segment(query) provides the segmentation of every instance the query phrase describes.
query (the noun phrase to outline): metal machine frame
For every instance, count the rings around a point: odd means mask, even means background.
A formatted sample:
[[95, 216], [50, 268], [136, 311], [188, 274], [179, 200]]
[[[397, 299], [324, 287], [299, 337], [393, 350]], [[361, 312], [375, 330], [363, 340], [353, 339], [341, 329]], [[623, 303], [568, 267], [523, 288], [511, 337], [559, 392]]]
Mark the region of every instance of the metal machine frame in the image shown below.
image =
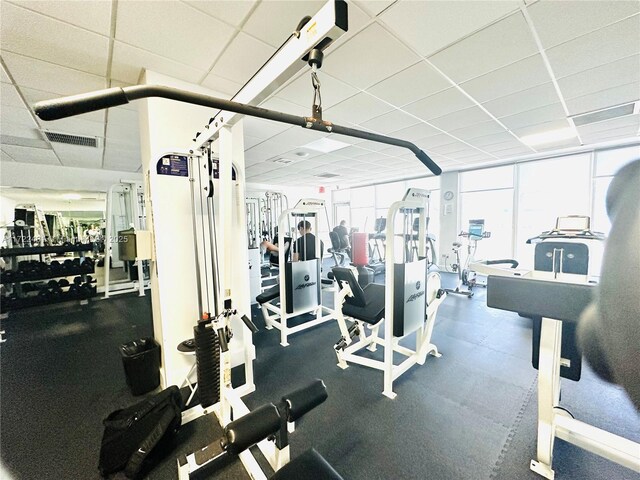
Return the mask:
[[[315, 250], [319, 264], [315, 280], [319, 293], [319, 301], [316, 305], [306, 308], [298, 309], [288, 314], [286, 306], [287, 302], [287, 268], [283, 268], [287, 262], [287, 258], [293, 254], [293, 241], [287, 252], [285, 248], [278, 248], [279, 268], [278, 278], [279, 282], [279, 306], [269, 302], [262, 303], [261, 307], [267, 329], [276, 328], [280, 330], [281, 337], [280, 344], [285, 347], [289, 345], [288, 340], [289, 335], [308, 329], [336, 318], [336, 312], [322, 304], [322, 282], [320, 272], [323, 260], [319, 254], [321, 247], [318, 218], [322, 211], [325, 211], [325, 201], [316, 199], [301, 199], [294, 208], [283, 211], [280, 215], [278, 221], [278, 232], [282, 240], [292, 217], [305, 219], [309, 217], [314, 219], [313, 228], [315, 239]], [[311, 312], [316, 313], [316, 319], [293, 327], [288, 326], [289, 319]]]
[[[386, 241], [385, 314], [381, 321], [372, 326], [356, 320], [360, 336], [359, 342], [353, 343], [341, 307], [335, 308], [345, 348], [335, 348], [338, 359], [338, 366], [343, 369], [347, 368], [349, 362], [384, 371], [383, 394], [392, 399], [398, 395], [393, 392], [393, 382], [414, 365], [423, 365], [428, 354], [437, 357], [441, 356], [437, 348], [431, 341], [437, 310], [446, 297], [444, 291], [438, 299], [437, 294], [440, 290], [440, 277], [436, 272], [426, 276], [427, 222], [429, 191], [411, 188], [403, 200], [393, 203], [388, 211], [386, 227]], [[400, 338], [394, 336], [394, 304], [396, 300], [395, 281], [395, 254], [394, 247], [396, 216], [400, 211], [408, 218], [407, 212], [411, 212], [411, 220], [408, 224], [413, 229], [413, 213], [418, 213], [419, 217], [418, 257], [425, 261], [425, 273], [427, 306], [424, 320], [416, 333], [416, 346], [414, 351], [399, 344]], [[356, 353], [364, 348], [374, 352], [378, 344], [384, 347], [384, 357], [382, 361], [363, 357]], [[341, 306], [348, 295], [352, 295], [351, 288], [343, 284], [335, 304]], [[394, 352], [408, 357], [398, 365], [394, 365], [393, 360]], [[409, 260], [408, 255], [412, 256], [403, 245], [403, 261]], [[381, 325], [384, 324], [384, 339], [379, 338], [378, 333]], [[366, 334], [365, 329], [371, 330], [370, 335]], [[403, 222], [403, 227], [407, 228], [407, 222]], [[403, 242], [407, 234], [402, 233]]]
[[[578, 420], [560, 406], [561, 367], [570, 361], [561, 357], [562, 321], [577, 321], [581, 310], [591, 299], [590, 291], [595, 284], [587, 276], [553, 272], [502, 269], [477, 263], [477, 271], [488, 276], [488, 306], [513, 311], [525, 311], [542, 315], [538, 373], [537, 455], [530, 463], [531, 470], [550, 480], [554, 479], [555, 473], [552, 467], [554, 441], [558, 438], [640, 473], [640, 444]], [[510, 288], [504, 294], [491, 290], [501, 287]]]
[[[145, 290], [150, 289], [150, 281], [145, 281], [143, 264], [142, 260], [137, 261], [138, 281], [129, 281], [119, 282], [112, 285], [110, 281], [111, 259], [111, 248], [115, 238], [118, 236], [118, 232], [113, 231], [113, 212], [114, 198], [117, 193], [121, 193], [128, 196], [124, 203], [128, 220], [130, 220], [131, 227], [136, 231], [145, 229], [144, 220], [144, 208], [139, 200], [140, 190], [143, 187], [141, 182], [126, 180], [121, 180], [120, 183], [115, 184], [110, 187], [107, 194], [106, 209], [105, 242], [104, 273], [104, 299], [109, 298], [111, 296], [138, 291], [139, 296], [145, 296]], [[116, 192], [120, 187], [123, 192]]]

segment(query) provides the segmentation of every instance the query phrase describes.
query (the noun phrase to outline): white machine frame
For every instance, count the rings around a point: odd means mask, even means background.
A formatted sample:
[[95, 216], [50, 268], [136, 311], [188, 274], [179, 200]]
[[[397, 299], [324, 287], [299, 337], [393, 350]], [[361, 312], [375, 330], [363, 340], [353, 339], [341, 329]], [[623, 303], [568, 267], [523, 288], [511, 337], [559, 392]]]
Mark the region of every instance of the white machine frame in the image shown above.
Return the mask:
[[121, 180], [120, 183], [115, 184], [110, 187], [107, 194], [106, 209], [104, 273], [104, 298], [106, 299], [114, 295], [129, 293], [137, 291], [140, 296], [144, 296], [146, 290], [151, 288], [150, 281], [144, 279], [143, 265], [142, 260], [137, 260], [138, 280], [134, 281], [110, 282], [111, 258], [111, 247], [118, 232], [113, 231], [113, 212], [114, 196], [117, 194], [116, 189], [122, 188], [124, 193], [129, 193], [129, 203], [125, 202], [125, 208], [129, 206], [129, 211], [126, 212], [129, 218], [131, 225], [135, 231], [144, 230], [143, 219], [143, 214], [138, 197], [139, 192], [142, 188], [142, 183], [131, 180]]
[[[279, 305], [269, 302], [262, 303], [261, 307], [267, 329], [277, 328], [280, 332], [280, 344], [285, 347], [289, 345], [287, 336], [308, 329], [337, 318], [335, 310], [322, 305], [322, 283], [319, 269], [316, 281], [320, 288], [320, 300], [318, 304], [310, 308], [295, 310], [291, 313], [287, 313], [286, 304], [286, 284], [287, 280], [285, 264], [287, 260], [287, 248], [278, 248], [278, 255], [280, 268], [278, 274], [280, 292], [278, 297]], [[284, 233], [291, 217], [295, 218], [314, 217], [313, 228], [315, 239], [315, 250], [321, 268], [323, 260], [320, 255], [321, 249], [321, 244], [318, 219], [320, 214], [325, 211], [325, 201], [317, 199], [301, 199], [294, 208], [283, 211], [280, 215], [278, 221], [278, 229], [280, 242], [284, 241]], [[301, 324], [294, 327], [288, 325], [289, 319], [312, 312], [316, 315], [316, 319]], [[293, 256], [294, 240], [289, 247], [289, 256]]]
[[[419, 211], [420, 216], [418, 249], [426, 258], [426, 218], [428, 214], [428, 203], [430, 192], [417, 189], [410, 189], [404, 200], [393, 203], [389, 209], [386, 223], [385, 280], [385, 314], [382, 320], [373, 326], [356, 319], [351, 319], [359, 324], [360, 338], [358, 342], [353, 343], [341, 307], [346, 297], [353, 293], [346, 283], [338, 294], [336, 312], [341, 333], [347, 346], [343, 349], [336, 349], [339, 368], [347, 369], [349, 362], [384, 371], [383, 388], [382, 394], [393, 400], [397, 395], [393, 390], [393, 382], [416, 364], [424, 365], [427, 355], [442, 357], [436, 346], [431, 341], [437, 310], [447, 296], [444, 292], [438, 299], [436, 294], [440, 288], [440, 276], [436, 273], [429, 274], [426, 288], [427, 304], [424, 322], [416, 333], [416, 344], [415, 351], [399, 344], [401, 339], [393, 336], [394, 315], [394, 275], [395, 251], [394, 247], [396, 215], [402, 210], [411, 209]], [[384, 357], [382, 361], [363, 357], [356, 353], [364, 348], [374, 352], [378, 345], [384, 346]], [[394, 365], [393, 360], [394, 351], [406, 357], [399, 365]], [[384, 325], [384, 339], [378, 337], [379, 327]], [[365, 329], [371, 330], [370, 335], [366, 334]]]
[[[530, 470], [550, 480], [555, 479], [555, 473], [552, 467], [554, 442], [558, 438], [640, 473], [640, 444], [576, 419], [560, 406], [560, 390], [561, 385], [560, 368], [569, 361], [561, 357], [562, 321], [552, 318], [542, 317], [538, 373], [538, 410], [537, 433], [537, 455], [530, 463]], [[494, 275], [552, 281], [560, 283], [573, 283], [584, 284], [588, 282], [588, 276], [561, 273], [521, 270], [507, 270], [476, 263], [473, 268], [485, 275]]]

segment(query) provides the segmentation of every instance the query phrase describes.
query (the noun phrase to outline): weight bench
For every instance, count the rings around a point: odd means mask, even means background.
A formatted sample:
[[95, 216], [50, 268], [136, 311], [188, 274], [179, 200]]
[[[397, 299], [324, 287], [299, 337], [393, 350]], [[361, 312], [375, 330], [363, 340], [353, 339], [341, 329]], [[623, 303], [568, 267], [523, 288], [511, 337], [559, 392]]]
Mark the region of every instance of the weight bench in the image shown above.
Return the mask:
[[[388, 315], [386, 301], [387, 292], [385, 285], [371, 283], [362, 288], [357, 279], [357, 271], [351, 267], [333, 267], [333, 274], [339, 289], [336, 302], [336, 311], [338, 322], [342, 336], [334, 346], [338, 360], [338, 366], [343, 369], [347, 368], [349, 363], [354, 363], [384, 371], [384, 387], [383, 394], [391, 398], [395, 398], [392, 388], [393, 381], [415, 364], [423, 365], [428, 354], [440, 357], [437, 347], [430, 342], [436, 314], [446, 295], [440, 287], [440, 277], [436, 272], [428, 275], [425, 289], [427, 306], [423, 319], [418, 319], [419, 326], [406, 331], [404, 319], [399, 318], [397, 324], [393, 326], [393, 315], [390, 324], [385, 327], [385, 338], [380, 338], [378, 331]], [[384, 346], [384, 361], [379, 361], [356, 354], [364, 348], [370, 351], [376, 351], [378, 345]], [[399, 345], [399, 340], [403, 337], [416, 331], [416, 348], [413, 350]], [[408, 357], [398, 365], [393, 365], [393, 356], [394, 352]], [[351, 318], [355, 322], [348, 328], [345, 317]], [[395, 298], [391, 310], [395, 310], [397, 301]], [[404, 294], [400, 303], [405, 304]], [[360, 338], [354, 342], [355, 336]]]
[[[181, 480], [189, 479], [192, 475], [200, 477], [211, 474], [241, 457], [248, 449], [261, 442], [274, 442], [269, 446], [277, 452], [275, 463], [270, 466], [276, 471], [270, 480], [292, 480], [311, 479], [342, 480], [342, 478], [316, 450], [311, 449], [289, 462], [289, 423], [294, 422], [325, 401], [328, 396], [324, 383], [320, 380], [316, 380], [309, 385], [283, 396], [278, 404], [268, 403], [263, 405], [229, 423], [224, 429], [221, 437], [202, 449], [187, 456], [181, 456], [178, 460], [178, 473]], [[248, 472], [252, 478], [267, 478], [261, 470]]]

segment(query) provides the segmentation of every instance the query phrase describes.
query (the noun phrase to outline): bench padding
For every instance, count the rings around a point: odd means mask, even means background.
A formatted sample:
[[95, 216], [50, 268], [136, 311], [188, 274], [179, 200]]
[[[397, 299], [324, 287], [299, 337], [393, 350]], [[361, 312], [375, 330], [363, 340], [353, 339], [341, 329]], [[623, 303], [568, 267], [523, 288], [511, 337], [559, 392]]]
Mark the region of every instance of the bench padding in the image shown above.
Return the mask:
[[310, 449], [294, 459], [279, 470], [269, 480], [344, 480], [323, 457], [314, 449]]
[[261, 305], [274, 299], [279, 297], [280, 292], [279, 288], [279, 284], [277, 284], [272, 287], [266, 290], [260, 294], [256, 297], [256, 301]]

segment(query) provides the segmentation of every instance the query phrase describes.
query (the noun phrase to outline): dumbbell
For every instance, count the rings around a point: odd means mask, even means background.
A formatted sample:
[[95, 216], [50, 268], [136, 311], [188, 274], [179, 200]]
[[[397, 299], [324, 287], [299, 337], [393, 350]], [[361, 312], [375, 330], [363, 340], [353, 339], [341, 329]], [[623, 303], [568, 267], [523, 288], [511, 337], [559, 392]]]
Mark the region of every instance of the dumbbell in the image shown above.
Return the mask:
[[78, 286], [80, 286], [82, 283], [82, 278], [79, 276], [78, 276], [73, 279], [73, 283]]
[[72, 260], [72, 264], [74, 268], [79, 268], [80, 266], [80, 258], [77, 257]]
[[59, 287], [66, 287], [70, 285], [69, 281], [65, 278], [61, 279], [58, 282]]
[[62, 270], [65, 272], [71, 272], [73, 269], [73, 264], [72, 260], [68, 259], [67, 259], [63, 261], [63, 266]]
[[44, 301], [48, 301], [51, 299], [52, 295], [49, 289], [47, 288], [42, 288], [39, 292], [37, 296], [39, 300]]
[[60, 272], [61, 270], [61, 265], [59, 261], [55, 260], [51, 262], [50, 267], [53, 274], [56, 274]]
[[74, 284], [73, 284], [69, 286], [68, 293], [67, 293], [69, 297], [73, 298], [77, 298], [78, 297], [80, 292], [79, 287], [78, 285]]
[[57, 281], [52, 279], [47, 282], [47, 286], [49, 289], [58, 288], [59, 286]]

